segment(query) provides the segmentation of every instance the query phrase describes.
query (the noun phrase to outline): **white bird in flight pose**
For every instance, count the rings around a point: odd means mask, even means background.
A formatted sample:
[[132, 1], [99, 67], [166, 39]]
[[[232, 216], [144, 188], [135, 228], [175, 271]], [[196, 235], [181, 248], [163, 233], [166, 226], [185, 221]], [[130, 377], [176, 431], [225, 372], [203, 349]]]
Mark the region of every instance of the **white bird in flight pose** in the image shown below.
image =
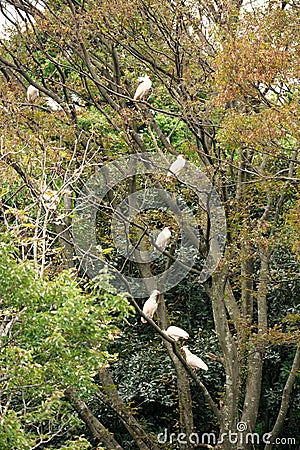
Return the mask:
[[152, 85], [152, 83], [148, 75], [143, 76], [145, 77], [140, 77], [139, 80], [142, 81], [137, 88], [133, 98], [133, 100], [142, 100], [148, 93]]
[[[154, 290], [151, 294], [147, 301], [145, 303], [143, 307], [143, 313], [148, 317], [152, 319], [158, 307], [157, 298], [160, 294], [161, 293], [157, 290]], [[145, 318], [143, 317], [141, 317], [142, 324], [147, 322]]]
[[177, 341], [180, 339], [187, 339], [189, 338], [189, 334], [184, 330], [178, 327], [174, 326], [169, 326], [167, 329], [162, 331], [169, 337]]
[[184, 155], [179, 155], [176, 160], [172, 163], [167, 174], [166, 181], [170, 180], [172, 178], [175, 176], [177, 177], [186, 164], [186, 160]]
[[27, 94], [26, 92], [27, 100], [30, 103], [34, 103], [34, 101], [38, 98], [39, 94], [39, 90], [35, 87], [33, 85], [29, 85], [27, 89]]
[[186, 357], [186, 362], [195, 372], [197, 368], [198, 369], [202, 369], [206, 371], [208, 370], [208, 367], [202, 359], [195, 355], [191, 352], [190, 351], [187, 346], [184, 346], [180, 349], [185, 353]]
[[167, 245], [170, 239], [171, 235], [170, 227], [165, 227], [158, 235], [155, 243], [157, 247], [159, 247], [160, 250], [163, 251]]

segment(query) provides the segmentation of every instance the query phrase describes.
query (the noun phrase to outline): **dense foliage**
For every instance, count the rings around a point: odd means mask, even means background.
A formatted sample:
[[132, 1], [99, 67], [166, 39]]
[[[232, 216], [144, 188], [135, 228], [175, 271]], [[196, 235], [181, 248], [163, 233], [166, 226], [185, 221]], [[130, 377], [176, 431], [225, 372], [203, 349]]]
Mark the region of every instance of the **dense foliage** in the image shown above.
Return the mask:
[[[168, 449], [192, 450], [192, 442], [158, 442], [158, 434], [214, 433], [217, 438], [225, 434], [225, 442], [213, 444], [215, 449], [296, 449], [299, 444], [300, 402], [299, 377], [300, 355], [299, 248], [300, 244], [299, 145], [299, 5], [293, 1], [155, 1], [98, 1], [52, 0], [40, 8], [31, 0], [0, 2], [3, 24], [0, 46], [0, 171], [2, 182], [0, 190], [0, 299], [1, 303], [0, 346], [0, 446], [2, 450], [71, 449], [151, 450]], [[89, 182], [105, 165], [125, 156], [147, 152], [156, 153], [170, 164], [179, 153], [200, 169], [218, 190], [226, 216], [227, 230], [225, 254], [213, 274], [202, 283], [198, 279], [213, 238], [208, 210], [196, 197], [192, 180], [183, 182], [180, 176], [168, 182], [164, 171], [130, 177], [112, 189], [96, 205], [95, 232], [97, 245], [94, 251], [107, 265], [92, 282], [74, 240], [72, 221], [78, 219], [74, 208]], [[171, 267], [181, 248], [180, 224], [173, 204], [189, 207], [199, 229], [200, 243], [193, 269], [178, 285], [160, 295], [158, 310], [153, 322], [141, 323], [139, 314], [145, 300], [113, 289], [109, 272], [148, 279]], [[145, 192], [151, 185], [169, 193], [172, 210], [147, 208], [130, 219], [127, 240], [139, 251], [151, 250], [151, 238], [166, 226], [172, 226], [172, 237], [166, 253], [151, 262], [139, 263], [118, 251], [112, 229], [120, 201], [138, 191]], [[190, 334], [189, 348], [207, 362], [210, 370], [193, 373], [180, 354], [180, 344], [165, 339], [162, 330], [170, 324], [180, 326]], [[236, 432], [239, 421], [246, 424], [248, 432], [271, 433], [272, 443], [229, 443], [228, 432]], [[143, 102], [132, 101], [139, 75], [149, 74], [153, 85]], [[29, 83], [39, 89], [39, 96], [33, 103], [25, 97]], [[116, 164], [116, 174], [126, 170]]]

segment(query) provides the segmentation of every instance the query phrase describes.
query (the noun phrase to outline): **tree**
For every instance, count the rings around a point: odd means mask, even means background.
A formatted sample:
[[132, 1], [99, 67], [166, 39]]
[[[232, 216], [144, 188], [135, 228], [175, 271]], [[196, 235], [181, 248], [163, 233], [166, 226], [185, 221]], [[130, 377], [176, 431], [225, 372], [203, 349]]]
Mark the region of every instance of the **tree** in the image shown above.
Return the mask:
[[[161, 337], [175, 369], [178, 394], [180, 431], [190, 436], [194, 429], [190, 384], [190, 378], [202, 393], [205, 403], [215, 416], [219, 435], [225, 442], [215, 442], [215, 448], [233, 449], [230, 432], [235, 433], [241, 421], [247, 428], [238, 447], [253, 448], [246, 441], [246, 433], [254, 433], [259, 426], [268, 425], [263, 431], [272, 433], [271, 444], [279, 434], [286, 415], [299, 368], [299, 343], [297, 299], [284, 297], [286, 304], [278, 309], [277, 290], [282, 293], [287, 285], [299, 290], [297, 251], [299, 239], [294, 219], [297, 214], [299, 165], [298, 136], [299, 99], [298, 82], [298, 7], [292, 4], [282, 8], [280, 2], [268, 2], [263, 6], [246, 10], [240, 2], [151, 2], [135, 1], [129, 11], [127, 3], [116, 0], [108, 2], [50, 2], [44, 10], [37, 9], [29, 2], [8, 2], [24, 20], [20, 23], [12, 15], [13, 28], [9, 39], [2, 39], [2, 72], [8, 89], [2, 93], [3, 115], [12, 117], [5, 130], [5, 178], [13, 178], [13, 190], [4, 201], [4, 215], [7, 227], [21, 233], [23, 253], [32, 258], [43, 273], [58, 251], [54, 245], [58, 239], [63, 250], [62, 263], [71, 267], [75, 261], [70, 228], [70, 213], [74, 205], [68, 188], [77, 193], [96, 167], [124, 155], [154, 151], [163, 157], [169, 154], [184, 154], [190, 162], [195, 162], [213, 183], [222, 198], [227, 220], [227, 245], [222, 262], [203, 286], [211, 305], [218, 345], [214, 354], [208, 355], [222, 367], [225, 381], [221, 394], [209, 391], [201, 378], [196, 376], [186, 364], [174, 342], [165, 338], [161, 330], [167, 327], [171, 311], [161, 295], [157, 323], [147, 321]], [[132, 194], [145, 186], [143, 177], [132, 177], [116, 192], [109, 190], [99, 208], [97, 238], [108, 265], [124, 275], [138, 273], [145, 279], [171, 265], [180, 243], [176, 242], [159, 262], [131, 264], [114, 250], [109, 230], [111, 215], [116, 211], [120, 197]], [[276, 416], [267, 425], [261, 420], [262, 388], [269, 348], [288, 348], [288, 356], [281, 365], [285, 378]], [[140, 423], [129, 423], [129, 414], [115, 389], [107, 390], [109, 374], [100, 374], [101, 400], [116, 412], [140, 448], [154, 448]], [[159, 217], [146, 212], [134, 220], [128, 239], [135, 243], [134, 251], [148, 249], [152, 230], [164, 227], [171, 216]], [[189, 278], [198, 284], [203, 261], [209, 252], [211, 233], [208, 211], [194, 214], [203, 230], [197, 263]], [[31, 109], [15, 99], [29, 82], [61, 106], [61, 111], [52, 113], [41, 98]], [[132, 97], [136, 87], [135, 76], [147, 70], [151, 75], [154, 90], [146, 102], [132, 103]], [[61, 205], [52, 213], [41, 198], [45, 183], [64, 195], [64, 212]], [[195, 209], [199, 205], [189, 185], [183, 184], [167, 186]], [[32, 198], [25, 212], [32, 211], [32, 219], [24, 221], [24, 192], [31, 192]], [[42, 164], [42, 168], [28, 166], [28, 146]], [[76, 110], [70, 94], [76, 94], [85, 105], [81, 111]], [[159, 174], [151, 174], [151, 180], [158, 188], [165, 185]], [[75, 391], [68, 391], [68, 398], [79, 414], [82, 409], [73, 397]], [[29, 226], [24, 224], [32, 223], [34, 235], [24, 242]], [[140, 314], [142, 305], [132, 298], [131, 302]], [[183, 449], [194, 448], [190, 442], [177, 444]], [[289, 253], [290, 259], [283, 264], [282, 255]], [[116, 443], [106, 442], [106, 448], [116, 448]], [[17, 125], [17, 138], [12, 134]], [[55, 155], [59, 141], [59, 156]]]
[[[52, 279], [36, 277], [36, 272], [30, 263], [21, 262], [16, 256], [17, 250], [8, 242], [2, 242], [0, 258], [1, 294], [3, 312], [1, 316], [1, 380], [2, 384], [1, 395], [2, 412], [1, 433], [1, 448], [40, 448], [59, 439], [65, 442], [65, 449], [79, 448], [84, 449], [90, 448], [88, 441], [80, 436], [72, 436], [79, 423], [64, 400], [64, 390], [80, 388], [80, 398], [88, 398], [95, 389], [93, 378], [98, 369], [115, 356], [108, 353], [107, 344], [118, 332], [116, 315], [127, 317], [131, 310], [125, 297], [114, 293], [103, 274], [90, 290], [90, 294], [83, 292], [70, 272], [63, 272]], [[9, 238], [4, 236], [5, 241]]]

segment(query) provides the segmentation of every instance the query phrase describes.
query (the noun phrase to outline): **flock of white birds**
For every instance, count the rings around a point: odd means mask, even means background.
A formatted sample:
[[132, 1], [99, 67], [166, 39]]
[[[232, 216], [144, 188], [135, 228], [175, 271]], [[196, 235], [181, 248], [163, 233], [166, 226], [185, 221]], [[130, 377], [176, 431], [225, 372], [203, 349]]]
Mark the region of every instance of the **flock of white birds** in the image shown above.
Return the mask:
[[[158, 308], [158, 298], [160, 294], [159, 290], [154, 290], [143, 306], [143, 313], [148, 317], [152, 319]], [[208, 370], [207, 366], [202, 359], [190, 352], [187, 346], [182, 346], [181, 349], [185, 354], [187, 364], [194, 370], [199, 369]], [[145, 76], [138, 79], [142, 82], [138, 86], [134, 95], [133, 100], [138, 101], [144, 100], [152, 86], [152, 83], [148, 75]], [[185, 156], [180, 154], [175, 161], [170, 166], [167, 173], [166, 181], [170, 181], [172, 178], [177, 177], [184, 167], [186, 163]], [[46, 208], [50, 210], [55, 210], [59, 202], [59, 198], [56, 191], [45, 188], [42, 196]], [[171, 235], [171, 231], [170, 227], [165, 227], [158, 235], [155, 242], [156, 247], [163, 252], [170, 241]], [[169, 326], [167, 330], [163, 330], [164, 334], [175, 341], [182, 339], [189, 339], [189, 334], [184, 330], [175, 326]], [[39, 96], [39, 91], [35, 86], [31, 85], [27, 89], [27, 101], [32, 104], [36, 101]], [[141, 316], [141, 320], [144, 324], [147, 322], [145, 318]]]
[[[181, 349], [185, 354], [186, 358], [186, 362], [193, 370], [200, 369], [207, 371], [208, 367], [203, 360], [190, 351], [187, 346], [182, 346]], [[157, 290], [153, 290], [150, 296], [144, 304], [143, 308], [143, 312], [148, 318], [152, 319], [158, 308], [158, 298], [161, 293]], [[179, 155], [169, 168], [167, 174], [166, 181], [170, 181], [172, 178], [176, 178], [185, 166], [186, 160], [184, 155]], [[143, 100], [151, 89], [152, 83], [150, 79], [147, 75], [139, 79], [141, 82], [138, 87], [133, 98], [135, 100]], [[181, 339], [189, 339], [189, 334], [181, 328], [171, 325], [166, 330], [162, 330], [164, 334], [176, 342]], [[171, 235], [170, 227], [165, 227], [159, 234], [154, 244], [163, 252], [170, 241]], [[141, 317], [142, 324], [148, 321], [143, 317]]]
[[[200, 369], [207, 371], [208, 367], [204, 361], [199, 357], [190, 351], [187, 346], [182, 346], [181, 349], [185, 354], [186, 358], [186, 362], [193, 370]], [[152, 319], [157, 310], [158, 306], [158, 298], [161, 293], [158, 290], [154, 290], [144, 304], [143, 308], [143, 312], [148, 318]], [[162, 330], [164, 334], [168, 337], [172, 339], [176, 342], [181, 339], [188, 339], [189, 335], [186, 331], [181, 328], [171, 325], [166, 330]], [[141, 319], [142, 323], [146, 323], [147, 321], [143, 316]]]

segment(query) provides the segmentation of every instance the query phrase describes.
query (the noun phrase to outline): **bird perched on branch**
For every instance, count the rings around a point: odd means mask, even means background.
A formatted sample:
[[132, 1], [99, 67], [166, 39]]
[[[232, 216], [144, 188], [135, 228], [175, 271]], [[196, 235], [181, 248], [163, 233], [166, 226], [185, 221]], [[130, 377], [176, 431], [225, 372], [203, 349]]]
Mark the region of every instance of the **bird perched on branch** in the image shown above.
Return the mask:
[[53, 111], [62, 111], [63, 109], [61, 105], [57, 102], [51, 98], [49, 97], [47, 97], [46, 100], [47, 106]]
[[169, 337], [177, 341], [180, 339], [187, 339], [189, 338], [189, 334], [184, 330], [178, 327], [174, 326], [169, 326], [167, 329], [162, 331]]
[[27, 100], [30, 103], [34, 103], [37, 98], [38, 98], [39, 94], [39, 90], [35, 87], [33, 85], [29, 85], [27, 89], [27, 94], [26, 92]]
[[[147, 301], [145, 303], [143, 307], [143, 313], [148, 317], [152, 319], [158, 307], [157, 298], [160, 294], [161, 293], [157, 290], [154, 290], [151, 294]], [[141, 317], [142, 324], [147, 322], [144, 317]]]
[[170, 239], [171, 235], [170, 227], [165, 227], [158, 235], [155, 243], [157, 247], [159, 247], [160, 250], [163, 251], [167, 245]]
[[139, 81], [142, 81], [137, 88], [133, 98], [133, 100], [141, 100], [145, 98], [148, 93], [152, 85], [152, 83], [148, 75], [143, 76], [145, 77], [141, 77], [140, 76]]
[[60, 198], [56, 190], [53, 190], [49, 188], [45, 188], [45, 189], [42, 194], [42, 199], [43, 197], [45, 207], [49, 210], [55, 211], [60, 201]]
[[194, 371], [195, 373], [196, 369], [202, 369], [206, 371], [208, 370], [208, 367], [202, 359], [195, 355], [189, 350], [187, 346], [182, 346], [181, 349], [185, 354], [186, 358], [186, 362]]
[[184, 167], [186, 163], [185, 156], [183, 155], [179, 155], [176, 160], [172, 163], [167, 174], [166, 181], [168, 181], [175, 176], [177, 177], [181, 171]]

